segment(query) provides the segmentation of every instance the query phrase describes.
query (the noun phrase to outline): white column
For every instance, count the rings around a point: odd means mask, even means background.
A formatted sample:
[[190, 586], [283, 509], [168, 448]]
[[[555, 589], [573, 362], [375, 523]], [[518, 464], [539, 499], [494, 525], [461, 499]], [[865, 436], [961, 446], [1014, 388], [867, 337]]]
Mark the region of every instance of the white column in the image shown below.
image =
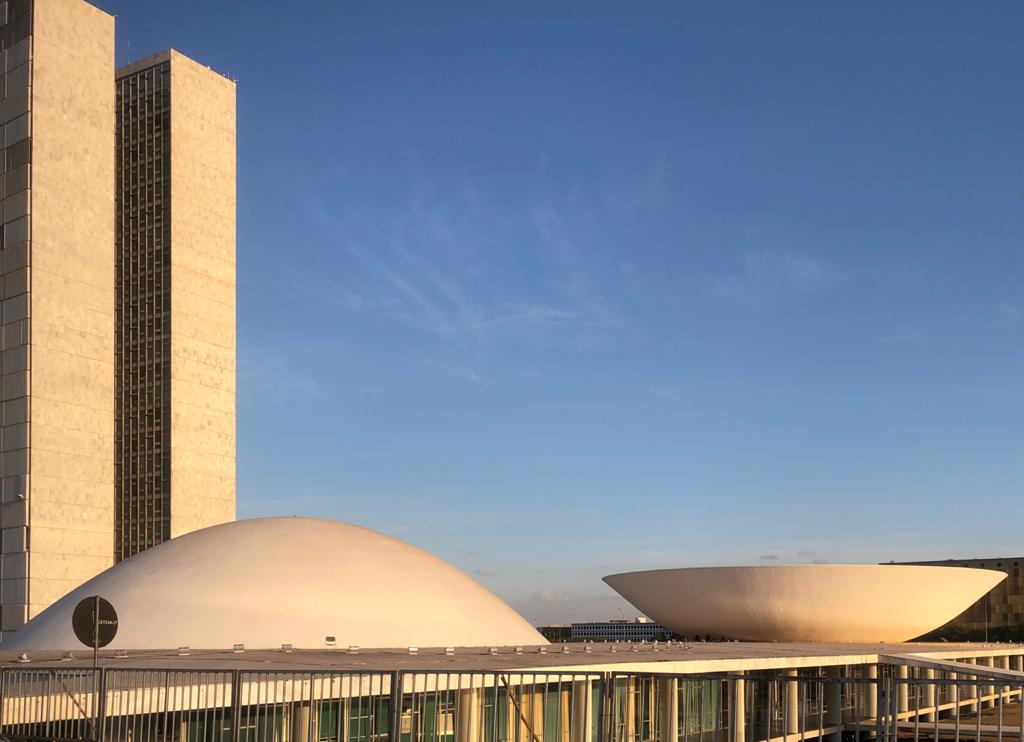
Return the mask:
[[310, 738], [310, 707], [309, 703], [295, 703], [291, 705], [291, 731], [290, 742], [309, 742]]
[[[786, 696], [786, 734], [799, 734], [800, 730], [800, 713], [799, 682], [796, 680], [790, 680], [785, 682], [784, 689]], [[798, 670], [792, 669], [785, 672], [787, 676], [795, 678], [798, 674]]]
[[591, 742], [592, 738], [592, 686], [589, 680], [573, 682], [572, 703], [572, 742]]
[[740, 674], [731, 684], [733, 689], [732, 699], [732, 707], [730, 717], [731, 742], [745, 742], [746, 721], [745, 700], [745, 681]]
[[[995, 687], [989, 684], [984, 684], [979, 690], [979, 696], [989, 696], [993, 695], [995, 691]], [[986, 657], [981, 660], [980, 664], [986, 667], [993, 667], [993, 657]], [[995, 705], [993, 700], [987, 700], [982, 703], [981, 708], [986, 709], [991, 708]]]
[[877, 665], [872, 665], [869, 670], [869, 676], [878, 679], [875, 684], [874, 697], [872, 703], [875, 718], [876, 738], [880, 739], [888, 733], [884, 729], [888, 723], [887, 719], [892, 714], [893, 706], [892, 700], [889, 696], [891, 688], [886, 679], [882, 678]]
[[457, 729], [457, 742], [477, 742], [480, 738], [480, 706], [479, 693], [477, 689], [466, 689], [458, 692], [457, 703], [458, 724]]
[[[978, 705], [977, 701], [979, 686], [975, 684], [960, 687], [961, 691], [965, 699], [975, 699], [972, 703], [965, 704], [961, 709], [963, 713], [975, 713], [978, 709]], [[977, 664], [977, 658], [971, 658], [964, 661], [969, 664]], [[972, 675], [966, 675], [965, 678], [976, 680], [978, 676]]]
[[674, 678], [665, 678], [658, 681], [658, 713], [661, 742], [677, 742], [679, 734], [678, 711], [678, 681]]
[[[866, 716], [870, 718], [878, 717], [878, 701], [880, 685], [874, 683], [866, 685], [866, 702], [864, 707]], [[877, 680], [878, 676], [878, 666], [873, 664], [866, 667], [866, 678], [873, 680]]]
[[[936, 686], [931, 683], [923, 686], [921, 702], [921, 706], [925, 708], [934, 708], [936, 704]], [[935, 717], [934, 712], [929, 712], [921, 715], [921, 721], [934, 721]], [[935, 678], [935, 670], [931, 669], [924, 669], [924, 677], [930, 680]]]
[[[995, 658], [995, 667], [1005, 670], [1010, 670], [1010, 657], [1006, 655]], [[997, 691], [1000, 695], [1000, 699], [1008, 699], [1009, 697], [1008, 693], [1013, 689], [1000, 683], [997, 687]]]

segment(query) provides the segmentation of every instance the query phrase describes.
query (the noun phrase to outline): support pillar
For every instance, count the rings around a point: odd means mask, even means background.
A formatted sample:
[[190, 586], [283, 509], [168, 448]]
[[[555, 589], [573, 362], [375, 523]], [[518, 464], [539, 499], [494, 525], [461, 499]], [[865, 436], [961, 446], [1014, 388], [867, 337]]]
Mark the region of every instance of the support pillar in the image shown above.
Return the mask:
[[[799, 682], [796, 680], [789, 680], [785, 682], [785, 700], [786, 734], [797, 735], [800, 731], [800, 713]], [[786, 671], [786, 675], [793, 678], [798, 677], [798, 670], [792, 669]]]
[[571, 742], [592, 742], [592, 684], [590, 680], [581, 680], [573, 683], [572, 698], [572, 727]]
[[294, 703], [291, 707], [291, 731], [290, 742], [309, 742], [310, 738], [310, 734], [311, 712], [309, 703]]
[[[880, 684], [874, 683], [866, 684], [866, 696], [864, 706], [866, 716], [870, 718], [874, 718], [878, 716], [878, 700], [880, 693]], [[868, 665], [866, 669], [866, 677], [870, 680], [878, 680], [878, 665]]]
[[877, 679], [874, 688], [873, 706], [875, 722], [875, 733], [877, 740], [887, 736], [886, 726], [888, 718], [892, 711], [892, 703], [890, 698], [891, 684], [887, 678], [880, 677], [879, 666], [874, 664], [869, 670], [869, 676]]
[[[897, 688], [898, 702], [897, 709], [897, 713], [902, 714], [909, 711], [909, 683], [898, 683]], [[898, 665], [896, 669], [897, 670], [896, 677], [900, 680], [905, 680], [909, 678], [909, 668], [904, 665]]]
[[678, 680], [674, 678], [665, 678], [658, 681], [658, 716], [661, 742], [677, 742], [679, 735], [678, 694]]
[[480, 698], [478, 689], [466, 689], [458, 692], [457, 703], [458, 723], [456, 733], [457, 742], [478, 742], [481, 736], [480, 731]]
[[830, 727], [836, 727], [836, 731], [826, 736], [826, 742], [842, 742], [842, 685], [838, 679], [841, 675], [843, 668], [839, 666], [827, 668], [827, 675], [831, 679], [826, 685], [826, 709], [825, 724]]
[[[979, 686], [975, 684], [960, 687], [965, 699], [972, 699], [972, 702], [964, 704], [961, 709], [963, 713], [975, 713], [978, 709], [978, 702], [977, 702]], [[976, 658], [971, 658], [964, 661], [970, 664], [977, 664]], [[978, 676], [972, 675], [966, 675], [965, 678], [968, 679], [976, 680]]]
[[[992, 696], [995, 692], [995, 687], [991, 685], [987, 684], [979, 687], [979, 696]], [[979, 664], [986, 667], [993, 667], [993, 657], [987, 657], [981, 659]], [[982, 702], [980, 707], [983, 709], [993, 708], [995, 704], [994, 700], [990, 699]]]
[[[936, 706], [936, 687], [932, 682], [924, 685], [922, 691], [921, 706], [925, 708], [932, 709]], [[920, 715], [921, 720], [930, 722], [935, 720], [935, 712], [931, 711]], [[935, 670], [926, 668], [923, 672], [926, 679], [931, 680], [935, 679]]]
[[730, 723], [730, 742], [745, 742], [746, 722], [746, 713], [745, 704], [746, 698], [745, 681], [740, 673], [731, 684], [732, 688]]
[[[995, 667], [1005, 670], [1010, 670], [1010, 656], [1004, 655], [999, 657], [995, 658]], [[999, 696], [999, 703], [1002, 703], [1009, 699], [1009, 691], [1013, 689], [1002, 684], [996, 685]]]

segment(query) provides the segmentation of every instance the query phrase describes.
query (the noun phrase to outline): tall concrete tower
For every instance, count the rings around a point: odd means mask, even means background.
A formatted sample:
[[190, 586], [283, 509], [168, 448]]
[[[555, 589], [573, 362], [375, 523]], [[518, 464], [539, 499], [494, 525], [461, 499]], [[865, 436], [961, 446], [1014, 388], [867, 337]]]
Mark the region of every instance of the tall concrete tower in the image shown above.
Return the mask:
[[0, 333], [2, 420], [0, 448], [0, 631], [12, 631], [72, 588], [112, 564], [114, 497], [114, 161], [113, 132], [114, 18], [82, 0], [8, 0], [0, 5], [0, 44], [4, 74], [0, 118], [3, 134], [2, 329]]
[[118, 561], [179, 534], [235, 519], [235, 83], [171, 49], [118, 70], [116, 113], [117, 164], [116, 279], [117, 296], [115, 538], [114, 558]]
[[114, 18], [85, 0], [0, 0], [0, 357], [0, 639], [60, 597], [119, 560], [182, 533], [235, 518], [235, 83], [171, 50], [114, 72]]

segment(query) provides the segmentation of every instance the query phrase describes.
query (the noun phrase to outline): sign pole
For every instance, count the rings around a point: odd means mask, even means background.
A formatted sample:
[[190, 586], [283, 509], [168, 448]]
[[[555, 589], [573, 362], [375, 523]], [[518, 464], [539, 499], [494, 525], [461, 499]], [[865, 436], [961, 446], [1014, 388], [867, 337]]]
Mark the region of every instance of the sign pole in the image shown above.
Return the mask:
[[[98, 667], [99, 632], [100, 622], [100, 595], [95, 595], [93, 602], [93, 683], [94, 696], [97, 700], [97, 710], [100, 705], [100, 681]], [[94, 719], [93, 730], [95, 742], [100, 742], [99, 727], [99, 719]], [[94, 709], [94, 717], [97, 716]]]
[[100, 742], [104, 734], [105, 700], [105, 679], [99, 667], [98, 651], [100, 647], [109, 645], [117, 633], [118, 621], [116, 612], [111, 604], [98, 594], [81, 599], [75, 608], [72, 618], [72, 627], [75, 635], [84, 645], [92, 648], [93, 688], [93, 697], [95, 701], [90, 720], [93, 740]]
[[100, 623], [100, 596], [94, 596], [93, 617], [93, 665], [94, 675], [98, 668], [99, 629]]

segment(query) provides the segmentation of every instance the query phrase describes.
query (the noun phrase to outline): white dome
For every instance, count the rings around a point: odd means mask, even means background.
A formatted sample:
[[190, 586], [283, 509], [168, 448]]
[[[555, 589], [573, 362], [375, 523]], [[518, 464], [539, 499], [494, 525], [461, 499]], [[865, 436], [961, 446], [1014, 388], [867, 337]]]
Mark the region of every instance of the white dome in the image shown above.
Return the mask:
[[2, 642], [5, 650], [65, 650], [83, 647], [72, 631], [72, 612], [82, 598], [100, 594], [117, 610], [119, 625], [110, 649], [229, 648], [238, 642], [249, 648], [276, 648], [287, 642], [298, 648], [323, 648], [325, 636], [335, 636], [339, 647], [354, 645], [373, 648], [547, 644], [546, 640], [506, 604], [455, 567], [418, 548], [377, 532], [341, 522], [308, 518], [282, 517], [237, 521], [186, 534], [141, 553], [110, 568], [62, 598]]

